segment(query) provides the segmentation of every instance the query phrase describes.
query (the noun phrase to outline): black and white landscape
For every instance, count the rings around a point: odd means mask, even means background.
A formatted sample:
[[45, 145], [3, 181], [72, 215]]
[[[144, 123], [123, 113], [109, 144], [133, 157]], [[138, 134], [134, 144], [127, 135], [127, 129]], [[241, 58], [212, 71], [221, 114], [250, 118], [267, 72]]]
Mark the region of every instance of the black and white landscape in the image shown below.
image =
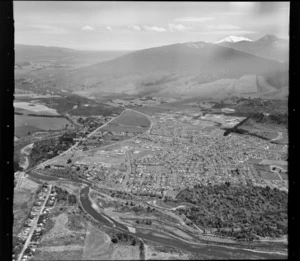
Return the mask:
[[13, 249], [13, 260], [77, 260], [214, 259], [287, 258], [287, 204], [288, 182], [287, 159], [288, 136], [287, 132], [289, 81], [288, 3], [169, 2], [30, 2], [14, 2], [15, 36], [15, 150], [14, 158], [15, 174]]

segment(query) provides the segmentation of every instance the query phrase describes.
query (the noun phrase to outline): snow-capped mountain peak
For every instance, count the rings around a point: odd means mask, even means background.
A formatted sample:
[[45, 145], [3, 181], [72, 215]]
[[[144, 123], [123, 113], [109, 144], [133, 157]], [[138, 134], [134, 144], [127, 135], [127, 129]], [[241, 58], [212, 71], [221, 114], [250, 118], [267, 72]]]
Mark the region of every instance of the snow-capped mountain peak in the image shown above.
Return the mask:
[[226, 37], [216, 42], [215, 43], [217, 44], [225, 42], [234, 43], [232, 42], [248, 41], [252, 41], [251, 39], [241, 36], [230, 36]]

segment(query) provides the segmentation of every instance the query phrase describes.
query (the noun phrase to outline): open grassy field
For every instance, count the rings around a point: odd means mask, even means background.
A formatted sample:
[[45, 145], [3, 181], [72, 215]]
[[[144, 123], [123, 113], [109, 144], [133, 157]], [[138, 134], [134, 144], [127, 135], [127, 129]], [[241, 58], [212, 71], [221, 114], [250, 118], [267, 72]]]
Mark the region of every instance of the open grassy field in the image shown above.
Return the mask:
[[[66, 226], [68, 222], [68, 215], [65, 213], [63, 213], [57, 216], [52, 219], [54, 223], [54, 227], [44, 236], [42, 241], [44, 244], [45, 245], [49, 245], [53, 246], [52, 241], [52, 239], [54, 239], [65, 236], [67, 234], [69, 234], [69, 231]], [[50, 244], [47, 244], [48, 243]]]
[[137, 246], [128, 246], [116, 245], [111, 256], [111, 260], [140, 260], [140, 254], [139, 247]]
[[85, 243], [83, 253], [83, 259], [86, 260], [109, 260], [113, 250], [113, 247], [111, 242], [111, 238], [105, 233], [96, 228], [91, 224], [88, 224]]
[[160, 248], [148, 245], [145, 245], [145, 259], [148, 260], [187, 260], [189, 259], [189, 255], [188, 254], [172, 252], [171, 251], [167, 251], [167, 247], [166, 249], [163, 249], [163, 246], [161, 247]]
[[59, 207], [54, 209], [53, 215], [50, 222], [49, 229], [43, 237], [41, 243], [37, 249], [33, 260], [82, 260], [83, 251], [85, 239], [86, 229], [86, 223], [78, 213], [74, 207], [69, 207], [66, 212], [62, 212]]
[[126, 111], [122, 116], [111, 122], [113, 124], [119, 125], [123, 125], [128, 126], [126, 125], [132, 126], [136, 126], [149, 127], [150, 125], [150, 123], [148, 119], [144, 116], [140, 114], [133, 111]]
[[[56, 216], [52, 217], [53, 227], [43, 236], [42, 241], [41, 247], [49, 247], [69, 245], [81, 245], [83, 248], [85, 236], [86, 230], [86, 224], [82, 219], [80, 215], [77, 215], [72, 212], [70, 207], [68, 213], [64, 212]], [[62, 212], [58, 209], [54, 210], [58, 213]]]
[[61, 247], [51, 248], [38, 248], [32, 260], [48, 260], [46, 261], [53, 260], [82, 260], [82, 247], [80, 246], [59, 246]]
[[[15, 134], [18, 138], [22, 138], [23, 137], [28, 136], [28, 134], [31, 134], [35, 132], [41, 131], [41, 129], [35, 127], [30, 125], [22, 125], [24, 126], [16, 127], [15, 125], [15, 131], [14, 129]], [[15, 116], [17, 116], [16, 114]]]

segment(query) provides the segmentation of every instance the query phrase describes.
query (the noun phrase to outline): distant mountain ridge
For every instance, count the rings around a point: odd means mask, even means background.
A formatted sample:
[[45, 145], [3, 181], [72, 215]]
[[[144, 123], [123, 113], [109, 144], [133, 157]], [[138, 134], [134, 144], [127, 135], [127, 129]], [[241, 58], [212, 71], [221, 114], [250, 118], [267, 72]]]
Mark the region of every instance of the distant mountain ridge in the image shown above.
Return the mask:
[[281, 62], [288, 62], [289, 46], [289, 41], [279, 38], [274, 35], [267, 35], [255, 41], [249, 41], [227, 42], [221, 42], [217, 44], [219, 45], [235, 49], [236, 50], [265, 58], [275, 60]]
[[[134, 95], [164, 95], [164, 97], [180, 97], [194, 95], [213, 95], [208, 89], [214, 89], [213, 93], [223, 96], [238, 95], [262, 95], [272, 97], [273, 93], [278, 97], [286, 96], [288, 83], [288, 62], [282, 63], [273, 58], [262, 57], [261, 52], [266, 48], [275, 51], [270, 46], [281, 47], [282, 39], [268, 35], [254, 42], [246, 40], [216, 44], [204, 42], [191, 42], [174, 44], [150, 48], [132, 52], [104, 61], [68, 70], [68, 73], [53, 77], [49, 77], [49, 82], [55, 86], [62, 86], [79, 94], [88, 97], [99, 97], [104, 93]], [[81, 60], [87, 54], [83, 51], [79, 52], [71, 50], [45, 48], [40, 49], [53, 51], [57, 56], [62, 55], [63, 59], [58, 59], [60, 63], [67, 61], [71, 63], [74, 59]], [[89, 57], [93, 60], [95, 55], [92, 51]], [[260, 77], [259, 85], [255, 81], [256, 77]], [[51, 55], [48, 56], [42, 59], [51, 59]], [[247, 51], [236, 50], [239, 48]]]
[[220, 73], [233, 75], [256, 74], [263, 74], [281, 66], [280, 64], [275, 61], [259, 57], [229, 48], [209, 43], [200, 42], [194, 43], [183, 43], [151, 48], [133, 52], [109, 61], [78, 69], [77, 72], [89, 71], [92, 73], [104, 74], [122, 75], [132, 73], [146, 73], [158, 71], [160, 72], [189, 73], [213, 73], [212, 70]]
[[15, 63], [30, 62], [41, 62], [45, 61], [47, 62], [52, 61], [56, 63], [64, 63], [69, 64], [75, 61], [87, 61], [91, 64], [113, 59], [124, 54], [130, 51], [97, 51], [81, 50], [77, 50], [69, 48], [62, 47], [33, 45], [15, 44]]
[[[81, 88], [85, 94], [87, 93], [108, 92], [133, 94], [144, 93], [150, 94], [152, 93], [166, 95], [164, 96], [180, 94], [188, 96], [192, 92], [198, 95], [205, 92], [208, 95], [205, 89], [213, 87], [213, 82], [216, 82], [216, 86], [215, 91], [226, 89], [226, 96], [231, 89], [233, 93], [243, 93], [243, 88], [249, 89], [249, 85], [252, 80], [248, 77], [242, 77], [248, 75], [259, 76], [264, 78], [268, 84], [275, 83], [268, 90], [273, 89], [277, 93], [288, 84], [288, 75], [286, 65], [273, 60], [264, 58], [236, 50], [221, 45], [203, 42], [188, 42], [157, 47], [135, 51], [112, 60], [77, 69], [72, 72], [71, 78], [74, 86]], [[240, 81], [234, 81], [238, 84], [233, 88], [225, 86], [234, 86], [230, 83], [230, 79], [234, 80], [241, 79]], [[260, 92], [259, 88], [253, 88], [250, 92]], [[201, 92], [196, 91], [199, 86]]]

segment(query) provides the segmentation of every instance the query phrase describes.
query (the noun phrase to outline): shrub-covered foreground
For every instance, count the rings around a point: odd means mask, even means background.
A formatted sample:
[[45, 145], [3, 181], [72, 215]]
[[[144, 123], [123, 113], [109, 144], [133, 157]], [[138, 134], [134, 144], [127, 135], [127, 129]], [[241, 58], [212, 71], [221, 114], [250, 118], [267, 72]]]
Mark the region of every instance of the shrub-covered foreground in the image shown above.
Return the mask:
[[175, 211], [179, 214], [183, 214], [190, 220], [204, 229], [214, 230], [216, 234], [233, 237], [246, 240], [254, 240], [257, 236], [266, 237], [278, 237], [287, 234], [287, 205], [288, 195], [286, 192], [275, 189], [256, 187], [232, 186], [228, 185], [210, 186], [198, 186], [193, 189], [187, 189], [178, 194], [177, 198], [178, 202], [187, 202], [195, 204], [195, 207], [184, 209], [179, 209]]

